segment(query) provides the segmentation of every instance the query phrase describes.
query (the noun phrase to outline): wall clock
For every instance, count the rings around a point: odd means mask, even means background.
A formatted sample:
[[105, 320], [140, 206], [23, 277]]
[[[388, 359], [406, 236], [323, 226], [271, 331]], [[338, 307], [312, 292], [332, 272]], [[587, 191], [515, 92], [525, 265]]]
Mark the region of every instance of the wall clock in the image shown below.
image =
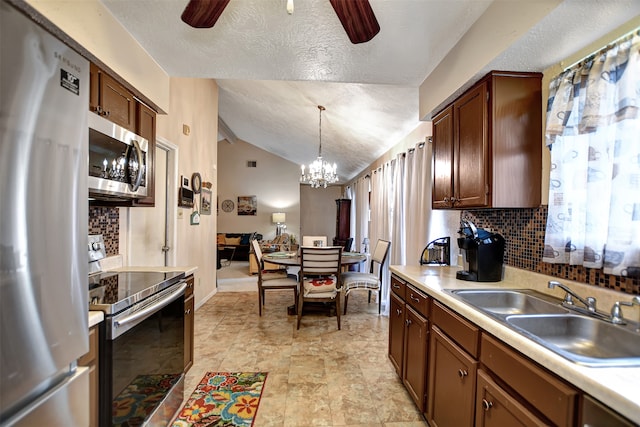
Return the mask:
[[192, 174], [191, 179], [191, 183], [192, 189], [195, 194], [199, 194], [201, 192], [202, 184], [202, 179], [200, 174], [196, 172]]
[[234, 202], [231, 200], [227, 199], [222, 202], [222, 208], [224, 212], [229, 212], [233, 211], [234, 207]]

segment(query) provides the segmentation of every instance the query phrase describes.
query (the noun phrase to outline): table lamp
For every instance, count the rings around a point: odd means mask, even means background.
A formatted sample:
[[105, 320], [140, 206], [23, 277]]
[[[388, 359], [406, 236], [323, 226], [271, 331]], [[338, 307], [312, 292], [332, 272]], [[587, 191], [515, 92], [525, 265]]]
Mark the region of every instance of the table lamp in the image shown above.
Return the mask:
[[283, 224], [286, 220], [286, 214], [282, 212], [278, 212], [276, 213], [272, 213], [272, 222], [276, 224], [277, 224], [276, 231], [276, 236], [277, 236], [281, 235], [282, 231], [282, 230], [287, 227]]

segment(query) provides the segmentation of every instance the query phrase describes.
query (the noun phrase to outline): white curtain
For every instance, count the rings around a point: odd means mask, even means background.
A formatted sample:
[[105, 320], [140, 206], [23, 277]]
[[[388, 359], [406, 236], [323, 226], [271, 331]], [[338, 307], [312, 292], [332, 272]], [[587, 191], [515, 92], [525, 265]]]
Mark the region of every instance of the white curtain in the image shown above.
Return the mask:
[[547, 225], [543, 261], [597, 268], [603, 267], [606, 274], [640, 276], [640, 36], [636, 32], [561, 74], [550, 83], [546, 135], [547, 144], [551, 150], [551, 166]]
[[369, 236], [369, 203], [370, 179], [368, 175], [357, 180], [351, 188], [352, 199], [351, 214], [351, 233], [354, 239], [353, 251], [363, 252], [364, 248], [362, 243], [364, 238]]
[[417, 264], [426, 242], [428, 231], [428, 221], [431, 210], [431, 201], [430, 158], [429, 153], [424, 143], [419, 143], [416, 148], [397, 155], [393, 181], [394, 185], [393, 208], [394, 213], [392, 230], [394, 238], [391, 255], [391, 264], [404, 265]]
[[[393, 178], [395, 166], [395, 160], [386, 164], [382, 167], [372, 172], [371, 177], [371, 218], [369, 236], [373, 250], [378, 239], [382, 239], [391, 241], [391, 246], [394, 246], [391, 226], [393, 219]], [[388, 316], [389, 310], [389, 290], [390, 276], [388, 268], [389, 262], [389, 256], [384, 267], [382, 294], [382, 313]]]

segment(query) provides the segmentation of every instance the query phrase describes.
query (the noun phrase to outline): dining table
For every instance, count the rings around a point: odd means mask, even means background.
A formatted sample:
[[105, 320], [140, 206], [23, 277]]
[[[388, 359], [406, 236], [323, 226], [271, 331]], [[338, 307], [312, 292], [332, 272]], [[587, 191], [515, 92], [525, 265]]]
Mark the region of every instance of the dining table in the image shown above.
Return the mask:
[[[289, 267], [299, 267], [301, 264], [301, 259], [299, 251], [294, 251], [290, 252], [272, 252], [263, 254], [263, 261]], [[366, 254], [355, 252], [342, 252], [341, 261], [341, 265], [343, 269], [356, 264], [364, 262], [367, 258]], [[286, 307], [289, 315], [295, 315], [296, 313], [294, 305]], [[321, 307], [325, 305], [324, 303], [319, 303]], [[307, 304], [313, 306], [315, 304]], [[334, 311], [331, 315], [335, 315]]]

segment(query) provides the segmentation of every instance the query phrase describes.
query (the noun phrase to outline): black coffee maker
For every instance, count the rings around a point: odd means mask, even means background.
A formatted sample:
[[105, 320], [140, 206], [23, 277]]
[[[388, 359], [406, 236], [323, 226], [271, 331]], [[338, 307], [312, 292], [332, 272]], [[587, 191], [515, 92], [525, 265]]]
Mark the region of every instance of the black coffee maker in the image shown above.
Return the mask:
[[458, 238], [458, 245], [462, 252], [464, 263], [464, 270], [456, 272], [456, 278], [462, 280], [484, 282], [494, 282], [502, 280], [502, 271], [505, 242], [503, 237], [499, 234], [489, 232], [481, 228], [477, 228], [471, 221], [465, 220], [461, 220], [461, 227], [458, 233], [463, 236]]

